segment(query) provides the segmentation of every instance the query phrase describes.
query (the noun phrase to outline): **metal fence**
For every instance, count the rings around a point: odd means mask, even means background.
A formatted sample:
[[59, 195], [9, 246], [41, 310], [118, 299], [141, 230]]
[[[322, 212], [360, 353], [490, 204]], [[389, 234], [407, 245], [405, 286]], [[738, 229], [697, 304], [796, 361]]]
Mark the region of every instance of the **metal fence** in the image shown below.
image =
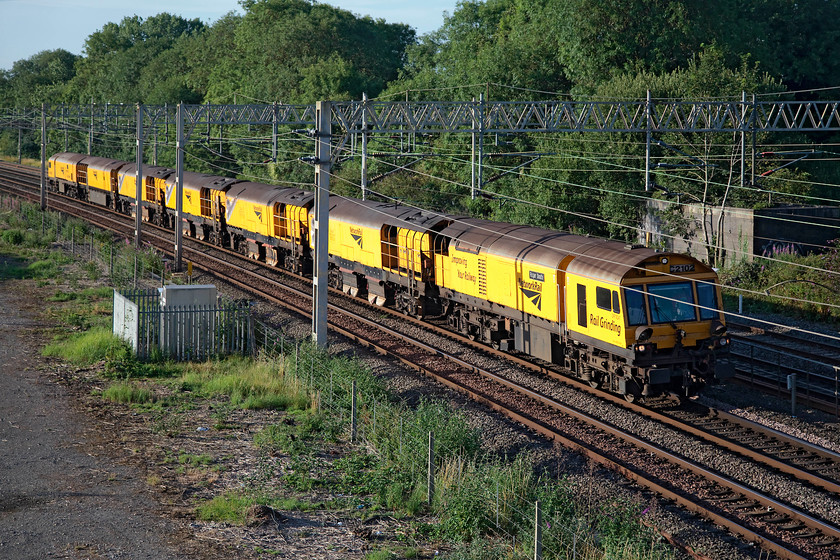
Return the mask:
[[144, 359], [156, 356], [171, 358], [180, 361], [205, 359], [215, 356], [234, 354], [251, 355], [254, 351], [253, 321], [249, 303], [229, 303], [212, 306], [161, 307], [157, 290], [126, 290], [114, 293], [114, 333], [131, 343], [139, 358]]

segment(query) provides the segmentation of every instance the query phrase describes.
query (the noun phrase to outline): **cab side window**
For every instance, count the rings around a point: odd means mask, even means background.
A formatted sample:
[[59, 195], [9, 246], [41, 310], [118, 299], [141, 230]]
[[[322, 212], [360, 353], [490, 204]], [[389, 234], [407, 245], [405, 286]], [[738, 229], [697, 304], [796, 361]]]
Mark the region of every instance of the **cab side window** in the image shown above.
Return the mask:
[[582, 284], [577, 284], [578, 313], [578, 325], [583, 328], [587, 328], [587, 313], [586, 290], [586, 286]]
[[643, 325], [648, 324], [647, 311], [645, 305], [645, 296], [641, 288], [625, 288], [624, 293], [628, 319], [628, 324], [632, 326]]
[[697, 282], [698, 303], [700, 307], [700, 316], [701, 320], [715, 319], [719, 318], [719, 313], [717, 310], [717, 305], [716, 290], [713, 284]]
[[610, 290], [605, 288], [600, 287], [596, 287], [596, 306], [600, 309], [611, 311], [612, 309], [611, 302], [612, 304], [612, 298]]
[[620, 313], [619, 295], [617, 291], [612, 291], [606, 288], [596, 287], [596, 304], [598, 308], [615, 313]]

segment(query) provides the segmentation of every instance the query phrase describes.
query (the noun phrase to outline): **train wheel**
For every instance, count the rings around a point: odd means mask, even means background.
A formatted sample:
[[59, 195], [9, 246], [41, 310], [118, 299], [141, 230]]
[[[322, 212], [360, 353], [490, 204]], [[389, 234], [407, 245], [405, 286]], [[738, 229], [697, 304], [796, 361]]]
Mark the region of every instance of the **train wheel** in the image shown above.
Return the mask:
[[623, 396], [626, 401], [631, 403], [635, 402], [637, 398], [635, 394], [629, 393], [625, 393]]

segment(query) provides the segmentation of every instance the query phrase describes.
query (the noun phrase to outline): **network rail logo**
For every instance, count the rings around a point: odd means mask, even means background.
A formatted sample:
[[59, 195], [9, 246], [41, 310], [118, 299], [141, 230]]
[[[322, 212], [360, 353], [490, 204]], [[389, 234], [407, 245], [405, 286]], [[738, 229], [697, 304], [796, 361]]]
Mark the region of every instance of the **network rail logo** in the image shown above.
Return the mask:
[[363, 239], [362, 232], [361, 228], [355, 228], [351, 227], [350, 232], [351, 236], [358, 246], [363, 250]]
[[541, 310], [542, 296], [542, 288], [544, 280], [544, 274], [532, 271], [529, 271], [529, 280], [527, 281], [521, 278], [518, 281], [519, 288], [523, 295], [539, 310]]

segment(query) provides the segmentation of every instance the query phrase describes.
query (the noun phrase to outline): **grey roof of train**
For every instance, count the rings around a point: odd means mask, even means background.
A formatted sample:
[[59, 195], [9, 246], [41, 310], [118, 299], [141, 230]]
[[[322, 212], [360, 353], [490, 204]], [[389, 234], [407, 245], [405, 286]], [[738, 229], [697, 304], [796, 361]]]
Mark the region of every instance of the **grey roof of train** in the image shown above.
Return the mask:
[[82, 163], [86, 165], [88, 169], [107, 171], [115, 170], [127, 165], [127, 162], [110, 158], [96, 157], [87, 157], [82, 160], [80, 160], [76, 163]]
[[488, 255], [517, 259], [536, 265], [557, 269], [566, 257], [574, 257], [567, 267], [567, 272], [612, 283], [619, 283], [629, 271], [634, 269], [653, 255], [666, 256], [648, 248], [631, 247], [623, 243], [522, 225], [508, 224], [470, 218], [459, 218], [440, 233], [453, 239], [451, 249], [472, 252], [479, 251]]
[[232, 198], [239, 199], [258, 204], [270, 205], [278, 202], [303, 207], [311, 207], [314, 203], [314, 192], [260, 183], [240, 181], [232, 185], [226, 194], [227, 198]]
[[[238, 181], [235, 179], [227, 178], [214, 175], [195, 172], [191, 172], [185, 171], [183, 174], [184, 188], [195, 190], [199, 190], [202, 188], [209, 188], [217, 190], [223, 190]], [[166, 185], [174, 185], [178, 174], [173, 174], [166, 178]]]
[[330, 215], [343, 220], [352, 222], [363, 227], [378, 229], [384, 224], [420, 231], [432, 229], [451, 218], [444, 215], [438, 214], [399, 204], [367, 201], [342, 197], [330, 197]]
[[[155, 176], [153, 177], [161, 178], [165, 177], [175, 172], [173, 169], [161, 166], [151, 166], [143, 165], [142, 172], [144, 177]], [[132, 163], [120, 169], [119, 174], [122, 175], [129, 175], [133, 176], [136, 175], [136, 164]]]
[[90, 157], [86, 155], [70, 152], [61, 152], [53, 155], [49, 160], [54, 160], [58, 162], [75, 164], [85, 158]]

